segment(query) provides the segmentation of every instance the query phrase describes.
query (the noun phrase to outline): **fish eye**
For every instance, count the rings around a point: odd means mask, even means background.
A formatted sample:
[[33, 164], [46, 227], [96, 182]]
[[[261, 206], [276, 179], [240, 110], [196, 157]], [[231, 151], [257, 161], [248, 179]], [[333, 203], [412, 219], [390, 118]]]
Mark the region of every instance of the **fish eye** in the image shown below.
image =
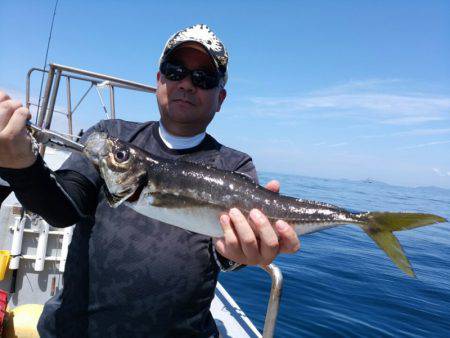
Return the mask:
[[127, 161], [129, 158], [129, 152], [126, 150], [121, 149], [121, 150], [116, 151], [114, 155], [116, 161], [120, 163]]

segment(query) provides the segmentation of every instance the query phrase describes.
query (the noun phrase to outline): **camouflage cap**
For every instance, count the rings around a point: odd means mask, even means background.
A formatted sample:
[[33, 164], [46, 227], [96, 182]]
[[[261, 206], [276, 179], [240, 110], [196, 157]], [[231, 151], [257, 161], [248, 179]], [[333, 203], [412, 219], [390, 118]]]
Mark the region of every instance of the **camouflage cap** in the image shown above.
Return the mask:
[[226, 84], [228, 73], [227, 75], [228, 54], [223, 44], [209, 27], [203, 24], [198, 24], [179, 31], [169, 38], [169, 39], [166, 43], [160, 58], [160, 64], [174, 49], [187, 42], [194, 42], [200, 44], [209, 55], [211, 56], [218, 71], [223, 74], [223, 76]]

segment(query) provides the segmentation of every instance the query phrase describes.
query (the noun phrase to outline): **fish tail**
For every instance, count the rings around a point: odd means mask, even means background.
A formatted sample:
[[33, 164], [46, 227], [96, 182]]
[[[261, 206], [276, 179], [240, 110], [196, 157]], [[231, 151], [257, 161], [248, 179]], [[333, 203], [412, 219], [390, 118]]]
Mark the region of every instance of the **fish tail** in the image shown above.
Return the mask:
[[446, 222], [446, 219], [435, 215], [418, 213], [373, 212], [362, 215], [363, 221], [360, 225], [367, 235], [372, 238], [379, 248], [383, 250], [394, 263], [399, 268], [409, 276], [416, 277], [411, 265], [400, 243], [393, 233], [393, 231], [397, 231], [406, 230], [436, 223]]

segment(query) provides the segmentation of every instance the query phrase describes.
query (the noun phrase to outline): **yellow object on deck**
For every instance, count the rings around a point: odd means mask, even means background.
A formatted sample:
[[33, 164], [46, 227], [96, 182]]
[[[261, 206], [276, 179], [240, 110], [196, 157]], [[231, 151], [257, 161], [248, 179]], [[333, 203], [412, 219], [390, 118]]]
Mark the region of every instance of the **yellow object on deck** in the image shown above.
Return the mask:
[[6, 338], [40, 338], [37, 329], [37, 325], [38, 321], [43, 309], [43, 305], [39, 304], [26, 304], [17, 307], [12, 310], [8, 311], [8, 314], [6, 324], [4, 328], [3, 337]]
[[0, 281], [2, 281], [4, 279], [6, 272], [7, 271], [10, 257], [10, 252], [6, 250], [0, 250]]

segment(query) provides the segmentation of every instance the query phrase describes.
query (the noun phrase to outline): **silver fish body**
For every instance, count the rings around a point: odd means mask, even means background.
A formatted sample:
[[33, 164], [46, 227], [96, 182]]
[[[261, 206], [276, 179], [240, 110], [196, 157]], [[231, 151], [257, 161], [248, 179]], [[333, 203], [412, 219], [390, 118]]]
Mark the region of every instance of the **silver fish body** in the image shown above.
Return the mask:
[[219, 238], [223, 233], [219, 221], [220, 214], [226, 212], [232, 208], [237, 208], [247, 215], [254, 207], [260, 210], [272, 221], [283, 220], [295, 228], [296, 233], [301, 235], [344, 224], [358, 224], [399, 267], [409, 275], [413, 275], [411, 267], [400, 245], [392, 232], [445, 221], [442, 217], [429, 214], [373, 212], [354, 213], [342, 208], [325, 203], [294, 198], [273, 192], [260, 186], [244, 175], [182, 160], [168, 160], [154, 156], [135, 146], [111, 137], [104, 133], [92, 133], [86, 141], [84, 153], [98, 168], [105, 182], [107, 199], [113, 208], [123, 203], [145, 216], [195, 232]]
[[[258, 208], [273, 221], [281, 219], [296, 227], [296, 233], [301, 234], [311, 233], [334, 225], [353, 223], [361, 223], [361, 219], [366, 213], [356, 214], [330, 204], [304, 200], [278, 194], [262, 187], [245, 175], [218, 169], [181, 160], [168, 160], [153, 156], [140, 149], [122, 142], [116, 139], [108, 138], [106, 134], [95, 134], [90, 137], [85, 149], [99, 158], [93, 161], [98, 164], [100, 171], [108, 189], [107, 196], [111, 205], [115, 206], [124, 203], [141, 214], [193, 231], [206, 235], [217, 237], [223, 235], [218, 216], [234, 207], [247, 214], [254, 208]], [[129, 199], [138, 189], [140, 193], [137, 199]]]

